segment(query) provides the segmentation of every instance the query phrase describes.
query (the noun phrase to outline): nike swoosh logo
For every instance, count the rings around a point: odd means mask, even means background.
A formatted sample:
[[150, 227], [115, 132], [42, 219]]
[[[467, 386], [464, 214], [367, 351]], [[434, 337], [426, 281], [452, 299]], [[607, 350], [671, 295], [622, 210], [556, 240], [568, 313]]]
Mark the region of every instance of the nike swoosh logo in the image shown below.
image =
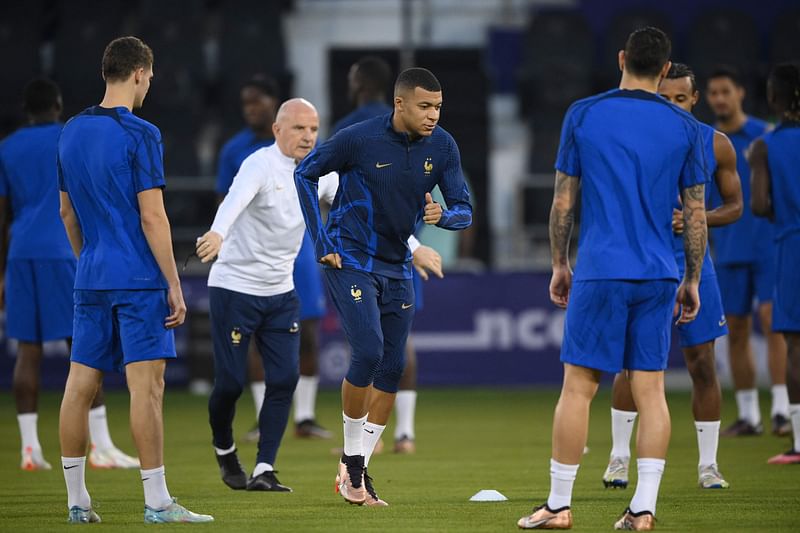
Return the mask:
[[392, 163], [386, 163], [382, 164], [378, 162], [377, 161], [375, 167], [378, 169], [384, 168], [392, 165]]
[[404, 311], [405, 310], [413, 306], [413, 304], [402, 304], [401, 307]]
[[634, 419], [627, 419], [627, 423], [631, 423], [634, 422]]
[[374, 430], [369, 430], [365, 428], [364, 431], [370, 433], [370, 434], [374, 434]]
[[723, 321], [719, 321], [718, 324], [720, 327], [725, 326], [726, 322], [726, 320], [721, 320]]
[[63, 466], [64, 470], [66, 470], [70, 469], [75, 468], [80, 465], [73, 465], [71, 466]]

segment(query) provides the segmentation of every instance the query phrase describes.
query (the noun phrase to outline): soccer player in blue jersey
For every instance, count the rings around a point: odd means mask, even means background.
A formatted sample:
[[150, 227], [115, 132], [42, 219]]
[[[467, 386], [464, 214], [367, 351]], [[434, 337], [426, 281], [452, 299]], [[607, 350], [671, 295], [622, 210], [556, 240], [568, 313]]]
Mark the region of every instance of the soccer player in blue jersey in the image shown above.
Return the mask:
[[[693, 385], [692, 406], [699, 448], [698, 483], [701, 488], [728, 488], [729, 484], [720, 473], [717, 464], [717, 454], [720, 426], [722, 396], [716, 373], [714, 340], [726, 334], [725, 319], [713, 264], [707, 249], [701, 274], [700, 293], [702, 304], [697, 318], [692, 322], [678, 326], [679, 340]], [[733, 146], [726, 136], [707, 125], [701, 124], [708, 168], [713, 172], [722, 201], [719, 207], [707, 212], [707, 226], [716, 227], [732, 223], [742, 215], [742, 197], [740, 181], [736, 169], [736, 156]], [[626, 487], [628, 483], [628, 465], [630, 457], [630, 438], [637, 413], [627, 377], [623, 372], [615, 377], [612, 396], [612, 449], [608, 467], [602, 479], [606, 487]], [[692, 70], [684, 64], [673, 63], [666, 77], [659, 85], [659, 95], [690, 113], [700, 96]], [[683, 213], [676, 193], [676, 204], [673, 212], [674, 252], [681, 276], [685, 260], [683, 246]]]
[[754, 142], [748, 158], [752, 169], [752, 208], [755, 215], [769, 217], [774, 221], [777, 250], [776, 285], [773, 300], [773, 330], [784, 335], [788, 349], [787, 378], [793, 443], [791, 450], [768, 459], [770, 464], [800, 464], [800, 304], [800, 205], [800, 65], [795, 63], [777, 65], [769, 76], [767, 90], [768, 103], [781, 122], [776, 128]]
[[167, 489], [164, 470], [162, 406], [166, 360], [176, 358], [173, 329], [183, 323], [186, 311], [172, 248], [170, 228], [163, 201], [164, 174], [161, 135], [156, 126], [131, 114], [133, 109], [141, 107], [153, 77], [153, 53], [138, 37], [124, 37], [113, 40], [104, 51], [101, 71], [107, 87], [101, 104], [85, 110], [65, 124], [58, 142], [57, 156], [62, 217], [74, 255], [78, 257], [75, 285], [73, 343], [70, 368], [60, 411], [60, 436], [63, 470], [67, 487], [69, 523], [100, 522], [84, 482], [87, 412], [105, 371], [124, 371], [131, 397], [131, 430], [140, 458], [145, 500], [144, 519], [146, 523], [213, 521], [212, 516], [195, 514], [178, 504]]
[[[344, 433], [344, 452], [339, 465], [337, 488], [345, 500], [357, 504], [386, 505], [375, 492], [367, 471], [370, 457], [390, 415], [404, 365], [404, 351], [413, 316], [414, 294], [411, 278], [411, 255], [407, 242], [419, 221], [454, 230], [470, 226], [472, 211], [461, 168], [459, 151], [453, 138], [438, 125], [442, 100], [441, 86], [435, 76], [427, 69], [413, 68], [401, 72], [395, 84], [393, 112], [346, 128], [317, 148], [297, 166], [295, 178], [305, 219], [319, 260], [324, 266], [325, 279], [352, 351], [350, 367], [342, 386]], [[318, 177], [332, 171], [340, 173], [340, 185], [326, 224], [322, 224], [317, 195]], [[437, 184], [442, 191], [447, 207], [432, 201], [430, 192]]]
[[[58, 213], [58, 195], [56, 173], [57, 140], [63, 124], [59, 121], [62, 109], [61, 95], [58, 86], [49, 80], [32, 80], [24, 89], [24, 108], [30, 123], [0, 143], [0, 213], [5, 213], [9, 203], [12, 211], [10, 248], [5, 238], [0, 253], [0, 280], [5, 290], [7, 337], [19, 340], [13, 379], [13, 386], [22, 441], [22, 470], [51, 469], [50, 464], [44, 459], [37, 429], [37, 410], [41, 361], [43, 354], [43, 342], [65, 338], [71, 344], [73, 314], [72, 299], [76, 262]], [[89, 461], [94, 468], [138, 468], [138, 461], [122, 452], [114, 445], [109, 432], [101, 387], [89, 412], [89, 432], [92, 445]], [[0, 235], [6, 236], [5, 217], [0, 220]]]
[[[738, 409], [738, 419], [723, 431], [724, 436], [757, 435], [763, 433], [756, 381], [755, 360], [750, 343], [751, 319], [754, 298], [758, 299], [758, 319], [767, 341], [767, 351], [772, 390], [771, 420], [773, 433], [783, 435], [791, 431], [788, 419], [788, 398], [785, 379], [786, 347], [782, 335], [771, 332], [772, 297], [775, 280], [775, 245], [772, 238], [773, 226], [768, 220], [754, 217], [750, 205], [750, 171], [744, 154], [753, 141], [767, 131], [768, 124], [744, 113], [742, 105], [745, 94], [738, 72], [724, 66], [711, 73], [707, 83], [706, 98], [716, 118], [715, 128], [729, 137], [736, 151], [738, 172], [741, 178], [744, 210], [742, 216], [736, 223], [711, 229], [711, 239], [717, 275], [729, 332], [728, 339], [729, 359]], [[717, 207], [722, 203], [717, 187], [710, 187], [709, 207]]]
[[[706, 244], [705, 187], [707, 180], [700, 124], [689, 114], [656, 94], [659, 83], [670, 67], [671, 42], [660, 29], [649, 27], [632, 32], [618, 58], [622, 76], [619, 88], [575, 102], [565, 115], [557, 161], [554, 199], [549, 222], [553, 268], [549, 297], [558, 307], [567, 307], [561, 357], [564, 364], [564, 383], [554, 415], [550, 495], [545, 503], [517, 522], [524, 529], [567, 529], [572, 527], [571, 499], [573, 486], [587, 437], [590, 404], [598, 388], [601, 372], [627, 372], [640, 420], [637, 444], [638, 480], [635, 495], [614, 529], [652, 530], [656, 504], [670, 433], [670, 420], [664, 393], [664, 374], [667, 362], [673, 307], [683, 306], [678, 323], [693, 321], [700, 307], [699, 284]], [[681, 189], [684, 218], [685, 270], [681, 286], [673, 249], [672, 215], [675, 195]], [[574, 278], [569, 262], [569, 244], [579, 192], [581, 197], [581, 220], [577, 264]]]

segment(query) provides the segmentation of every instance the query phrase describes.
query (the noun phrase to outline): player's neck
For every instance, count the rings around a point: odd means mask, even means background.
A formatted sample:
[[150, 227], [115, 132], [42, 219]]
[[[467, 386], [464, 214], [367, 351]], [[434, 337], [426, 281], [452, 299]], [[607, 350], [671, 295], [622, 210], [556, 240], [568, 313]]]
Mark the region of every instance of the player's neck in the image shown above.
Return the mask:
[[742, 110], [738, 110], [737, 112], [728, 117], [717, 117], [716, 125], [716, 129], [726, 134], [735, 133], [741, 130], [746, 122], [748, 117]]
[[408, 130], [402, 122], [400, 118], [395, 111], [392, 116], [392, 127], [396, 132], [406, 134], [410, 142], [416, 141], [420, 136]]
[[99, 106], [106, 108], [125, 107], [130, 111], [132, 111], [134, 102], [134, 90], [126, 84], [107, 84], [104, 97]]
[[659, 82], [659, 78], [641, 78], [630, 74], [624, 69], [621, 78], [619, 89], [624, 90], [641, 90], [652, 93], [657, 93]]

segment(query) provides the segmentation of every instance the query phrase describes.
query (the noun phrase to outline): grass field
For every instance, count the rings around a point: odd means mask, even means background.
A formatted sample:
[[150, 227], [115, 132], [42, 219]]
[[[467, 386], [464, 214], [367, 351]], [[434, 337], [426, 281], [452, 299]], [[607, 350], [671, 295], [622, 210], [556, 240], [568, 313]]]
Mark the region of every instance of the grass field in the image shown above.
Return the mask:
[[[549, 486], [548, 468], [551, 415], [558, 392], [551, 390], [440, 389], [420, 391], [417, 424], [418, 453], [412, 456], [376, 455], [370, 468], [381, 496], [392, 505], [383, 509], [348, 506], [333, 491], [336, 458], [330, 451], [337, 441], [299, 441], [288, 433], [278, 459], [279, 479], [295, 490], [291, 494], [233, 492], [221, 483], [211, 449], [205, 398], [168, 390], [165, 405], [167, 477], [171, 493], [192, 510], [214, 514], [216, 523], [196, 526], [161, 526], [223, 531], [470, 531], [514, 531], [516, 520], [546, 498]], [[696, 442], [686, 392], [669, 397], [673, 420], [673, 435], [659, 501], [657, 529], [667, 531], [800, 531], [800, 467], [765, 465], [766, 457], [788, 448], [788, 441], [771, 436], [721, 441], [719, 461], [732, 488], [725, 491], [702, 491], [696, 487]], [[54, 471], [29, 473], [18, 470], [19, 442], [12, 397], [3, 392], [0, 402], [0, 531], [57, 531], [66, 526], [66, 496], [57, 443], [58, 394], [44, 394], [40, 410], [40, 434], [46, 457], [55, 467]], [[633, 492], [604, 490], [600, 480], [609, 452], [609, 395], [604, 391], [594, 405], [588, 452], [580, 469], [573, 500], [575, 531], [609, 531]], [[92, 529], [122, 531], [141, 531], [143, 499], [138, 471], [87, 471], [87, 483], [103, 522]], [[127, 395], [120, 393], [108, 394], [109, 417], [115, 442], [127, 452], [134, 451], [127, 427]], [[336, 430], [340, 423], [337, 394], [321, 392], [318, 412], [321, 422]], [[500, 503], [470, 503], [468, 498], [481, 488], [496, 488], [510, 499]], [[245, 395], [235, 429], [241, 436], [253, 419], [252, 400]], [[246, 468], [251, 470], [255, 445], [240, 443], [240, 455]], [[734, 400], [727, 396], [724, 422], [734, 417]], [[392, 441], [389, 425], [386, 443]]]

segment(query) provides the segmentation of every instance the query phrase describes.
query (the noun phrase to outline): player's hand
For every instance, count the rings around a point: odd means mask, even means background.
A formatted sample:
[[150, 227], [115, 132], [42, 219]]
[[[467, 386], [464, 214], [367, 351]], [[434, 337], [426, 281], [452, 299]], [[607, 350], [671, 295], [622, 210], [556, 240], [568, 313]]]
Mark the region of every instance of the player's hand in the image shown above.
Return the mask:
[[444, 277], [442, 269], [442, 259], [439, 253], [431, 247], [421, 245], [413, 252], [413, 264], [422, 279], [426, 281], [429, 279], [428, 271], [440, 278]]
[[333, 268], [340, 269], [342, 268], [342, 263], [341, 256], [337, 253], [332, 253], [326, 255], [319, 260], [320, 264], [326, 265]]
[[425, 195], [426, 201], [424, 211], [423, 220], [426, 224], [433, 225], [437, 224], [441, 219], [443, 211], [441, 204], [434, 202], [431, 193], [429, 192]]
[[673, 232], [678, 235], [682, 234], [684, 230], [684, 225], [683, 210], [673, 209], [672, 228]]
[[168, 290], [168, 303], [170, 310], [170, 315], [165, 320], [165, 327], [168, 329], [172, 329], [181, 325], [185, 320], [187, 310], [182, 293], [180, 282], [179, 284], [170, 286]]
[[213, 231], [209, 231], [202, 236], [198, 238], [196, 242], [196, 253], [202, 263], [206, 263], [215, 259], [218, 255], [222, 245], [223, 239], [221, 235]]
[[550, 299], [557, 307], [566, 308], [568, 303], [572, 280], [572, 272], [569, 266], [554, 266], [549, 289], [550, 293]]
[[684, 280], [681, 284], [678, 289], [673, 316], [678, 316], [676, 324], [685, 324], [691, 322], [697, 317], [700, 307], [699, 286], [699, 282], [692, 282]]

